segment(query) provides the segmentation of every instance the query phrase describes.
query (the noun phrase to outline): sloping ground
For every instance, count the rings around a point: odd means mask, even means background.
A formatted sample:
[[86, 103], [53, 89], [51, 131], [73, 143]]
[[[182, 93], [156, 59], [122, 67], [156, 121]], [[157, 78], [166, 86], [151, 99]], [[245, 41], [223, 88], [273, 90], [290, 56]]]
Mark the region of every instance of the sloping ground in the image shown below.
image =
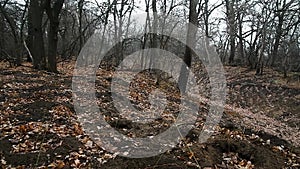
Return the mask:
[[264, 131], [268, 133], [284, 139], [295, 145], [300, 146], [300, 81], [298, 80], [287, 83], [287, 79], [283, 79], [282, 76], [277, 72], [266, 68], [264, 76], [255, 76], [254, 71], [250, 71], [245, 68], [232, 67], [228, 67], [226, 72], [235, 72], [235, 74], [229, 73], [227, 74], [229, 91], [228, 104], [226, 108], [230, 111], [237, 113], [243, 117], [237, 120], [241, 126], [248, 127], [258, 131]]
[[[6, 63], [0, 62], [0, 69], [0, 159], [2, 168], [128, 168], [201, 168], [205, 167], [218, 168], [300, 168], [299, 127], [300, 112], [299, 103], [300, 86], [298, 81], [286, 83], [279, 73], [268, 69], [265, 76], [256, 76], [245, 68], [233, 67], [225, 67], [228, 85], [228, 98], [223, 117], [213, 136], [206, 143], [200, 144], [195, 142], [197, 136], [201, 130], [201, 123], [206, 118], [200, 116], [197, 123], [199, 128], [192, 130], [189, 134], [188, 139], [184, 139], [171, 151], [151, 158], [133, 159], [118, 156], [107, 152], [93, 142], [83, 131], [78, 123], [72, 103], [71, 82], [72, 78], [73, 62], [60, 64], [60, 74], [54, 74], [33, 70], [28, 67], [9, 68]], [[154, 135], [163, 131], [173, 123], [176, 117], [176, 104], [170, 113], [166, 113], [162, 118], [146, 124], [140, 125], [121, 118], [111, 103], [109, 87], [111, 78], [111, 71], [99, 71], [96, 86], [99, 107], [103, 109], [109, 123], [117, 130], [132, 137], [142, 137], [148, 135]], [[138, 92], [142, 89], [147, 90], [153, 90], [154, 80], [140, 73], [140, 78], [135, 79], [136, 85], [142, 79], [150, 80], [144, 85], [137, 85], [131, 91], [133, 104], [138, 108], [148, 107], [149, 103], [144, 101], [148, 97]], [[176, 103], [179, 98], [173, 83], [161, 88], [167, 91], [171, 85], [170, 98]], [[201, 98], [201, 113], [207, 113], [208, 107], [205, 98]]]

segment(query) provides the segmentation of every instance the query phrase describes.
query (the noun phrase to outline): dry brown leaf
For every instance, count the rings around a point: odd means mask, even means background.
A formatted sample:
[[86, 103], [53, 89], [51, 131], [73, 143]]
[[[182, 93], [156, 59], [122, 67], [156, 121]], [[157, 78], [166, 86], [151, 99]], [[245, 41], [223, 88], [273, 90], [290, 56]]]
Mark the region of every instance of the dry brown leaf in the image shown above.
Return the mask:
[[59, 160], [57, 162], [57, 166], [56, 164], [55, 169], [60, 169], [64, 168], [65, 164], [63, 161]]
[[19, 131], [23, 133], [25, 133], [27, 130], [27, 126], [26, 125], [22, 125], [19, 127]]
[[76, 123], [75, 125], [74, 123], [74, 130], [76, 134], [81, 135], [83, 134], [83, 131], [81, 127]]
[[189, 159], [192, 159], [194, 156], [194, 152], [189, 152], [187, 153], [189, 157]]

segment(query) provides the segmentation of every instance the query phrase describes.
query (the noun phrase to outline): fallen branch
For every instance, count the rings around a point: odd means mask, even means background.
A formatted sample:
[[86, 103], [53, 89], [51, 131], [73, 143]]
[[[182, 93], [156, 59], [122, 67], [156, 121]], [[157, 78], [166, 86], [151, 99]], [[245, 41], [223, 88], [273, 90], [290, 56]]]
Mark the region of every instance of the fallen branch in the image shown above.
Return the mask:
[[34, 62], [33, 57], [24, 39], [23, 41], [24, 47], [25, 47], [27, 52], [28, 52], [30, 59], [31, 57], [32, 62]]

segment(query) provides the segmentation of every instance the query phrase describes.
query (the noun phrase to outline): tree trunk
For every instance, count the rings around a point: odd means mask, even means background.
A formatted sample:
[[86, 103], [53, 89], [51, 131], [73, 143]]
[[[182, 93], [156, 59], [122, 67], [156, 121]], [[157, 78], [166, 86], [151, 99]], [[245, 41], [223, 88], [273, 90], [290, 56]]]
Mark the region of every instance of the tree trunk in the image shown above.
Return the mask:
[[234, 0], [226, 0], [226, 8], [228, 21], [229, 27], [230, 44], [230, 51], [229, 60], [229, 64], [232, 64], [234, 62], [235, 54], [235, 34], [236, 30], [235, 21], [235, 15], [234, 4]]
[[[156, 3], [157, 3], [156, 0], [152, 0], [152, 6], [153, 18], [152, 29], [152, 33], [150, 35], [151, 48], [155, 48], [156, 49], [158, 46], [157, 29], [158, 27], [158, 19]], [[153, 65], [157, 62], [153, 59], [159, 54], [156, 51], [156, 50], [151, 50], [151, 54], [149, 66], [151, 68], [152, 68], [156, 65]], [[160, 81], [159, 75], [157, 75], [157, 79]]]
[[276, 30], [275, 41], [273, 49], [272, 59], [271, 62], [271, 66], [274, 66], [275, 63], [277, 58], [279, 46], [282, 35], [282, 28], [284, 19], [284, 15], [283, 14], [279, 16], [278, 17], [279, 21], [277, 22], [279, 22], [277, 27]]
[[205, 34], [206, 38], [210, 38], [209, 33], [209, 17], [208, 4], [208, 0], [205, 0], [204, 9], [204, 20], [205, 30]]
[[5, 31], [4, 27], [3, 22], [4, 24], [4, 17], [3, 19], [0, 15], [0, 50], [1, 48], [0, 53], [0, 59], [3, 59], [3, 53], [2, 49], [4, 48], [4, 43], [3, 45], [4, 39], [4, 29]]
[[243, 37], [243, 28], [242, 23], [243, 25], [243, 19], [240, 15], [240, 14], [239, 10], [237, 16], [238, 21], [239, 37], [238, 36], [239, 40], [239, 50], [241, 59], [244, 59], [244, 52]]
[[82, 29], [82, 16], [83, 10], [84, 0], [79, 0], [78, 4], [79, 16], [79, 26], [78, 24], [79, 28], [78, 26], [79, 40], [79, 49], [81, 49], [83, 45], [83, 36], [82, 32], [83, 34]]
[[58, 36], [59, 20], [59, 15], [61, 11], [64, 1], [65, 0], [56, 0], [52, 8], [50, 0], [47, 0], [46, 7], [46, 12], [48, 16], [50, 23], [48, 37], [48, 57], [47, 55], [48, 60], [47, 69], [52, 72], [57, 72], [57, 45], [58, 39], [57, 34]]
[[29, 43], [29, 49], [33, 57], [33, 67], [37, 69], [45, 69], [45, 52], [43, 35], [42, 24], [43, 12], [44, 14], [43, 4], [41, 0], [30, 0], [30, 5], [28, 15], [29, 13], [28, 20], [28, 33], [29, 39], [28, 37]]
[[[265, 36], [266, 36], [265, 30], [263, 30], [263, 33], [261, 39], [261, 46], [258, 51], [258, 61], [256, 65], [256, 75], [261, 75], [263, 74], [264, 58], [264, 52], [266, 44]], [[263, 29], [265, 29], [264, 27]]]
[[186, 91], [186, 87], [188, 79], [188, 75], [189, 75], [188, 69], [191, 65], [192, 57], [192, 49], [190, 49], [195, 47], [196, 39], [197, 28], [196, 28], [198, 20], [197, 17], [198, 17], [197, 14], [196, 8], [198, 1], [196, 0], [190, 0], [189, 20], [189, 24], [193, 24], [192, 25], [188, 25], [187, 39], [184, 59], [183, 59], [185, 63], [188, 67], [187, 67], [183, 64], [181, 68], [181, 70], [179, 78], [179, 85], [182, 86], [182, 90], [181, 92], [185, 93]]
[[57, 72], [57, 60], [56, 56], [57, 50], [57, 41], [58, 41], [57, 37], [57, 33], [58, 25], [59, 25], [58, 23], [50, 22], [49, 30], [48, 35], [48, 53], [47, 57], [48, 61], [47, 69], [51, 72]]

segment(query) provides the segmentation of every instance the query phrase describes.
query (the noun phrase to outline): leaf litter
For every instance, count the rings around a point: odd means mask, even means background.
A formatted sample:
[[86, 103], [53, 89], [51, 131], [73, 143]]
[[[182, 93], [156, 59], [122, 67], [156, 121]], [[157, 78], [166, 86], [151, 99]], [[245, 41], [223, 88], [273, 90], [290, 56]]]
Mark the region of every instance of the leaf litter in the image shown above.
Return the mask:
[[[200, 108], [199, 116], [196, 124], [196, 128], [190, 131], [187, 138], [183, 138], [177, 146], [161, 155], [143, 159], [131, 159], [112, 154], [106, 151], [85, 133], [78, 121], [72, 103], [72, 96], [71, 85], [74, 62], [64, 62], [59, 65], [61, 74], [54, 74], [31, 69], [29, 64], [15, 68], [9, 68], [1, 61], [0, 72], [1, 76], [0, 97], [0, 160], [2, 168], [137, 168], [263, 168], [300, 168], [299, 131], [300, 112], [298, 99], [300, 92], [299, 85], [286, 85], [278, 73], [271, 70], [263, 77], [254, 76], [253, 71], [249, 71], [245, 68], [225, 67], [228, 85], [229, 93], [224, 115], [220, 123], [215, 129], [213, 136], [205, 143], [197, 143], [197, 138], [203, 126], [208, 110], [207, 98], [210, 94], [205, 94], [198, 99]], [[130, 137], [140, 137], [153, 136], [168, 129], [176, 119], [180, 104], [180, 96], [176, 84], [166, 81], [157, 86], [149, 73], [145, 72], [138, 75], [134, 82], [131, 82], [130, 95], [131, 102], [137, 109], [144, 110], [149, 109], [151, 104], [148, 98], [150, 92], [158, 88], [167, 96], [167, 108], [161, 113], [160, 117], [155, 119], [148, 123], [133, 122], [121, 116], [113, 106], [109, 88], [113, 74], [111, 70], [99, 70], [97, 74], [96, 87], [97, 102], [102, 111], [106, 121], [118, 131]], [[198, 78], [201, 83], [208, 84], [207, 78]], [[125, 76], [131, 72], [121, 72]], [[125, 86], [119, 85], [120, 90]]]

